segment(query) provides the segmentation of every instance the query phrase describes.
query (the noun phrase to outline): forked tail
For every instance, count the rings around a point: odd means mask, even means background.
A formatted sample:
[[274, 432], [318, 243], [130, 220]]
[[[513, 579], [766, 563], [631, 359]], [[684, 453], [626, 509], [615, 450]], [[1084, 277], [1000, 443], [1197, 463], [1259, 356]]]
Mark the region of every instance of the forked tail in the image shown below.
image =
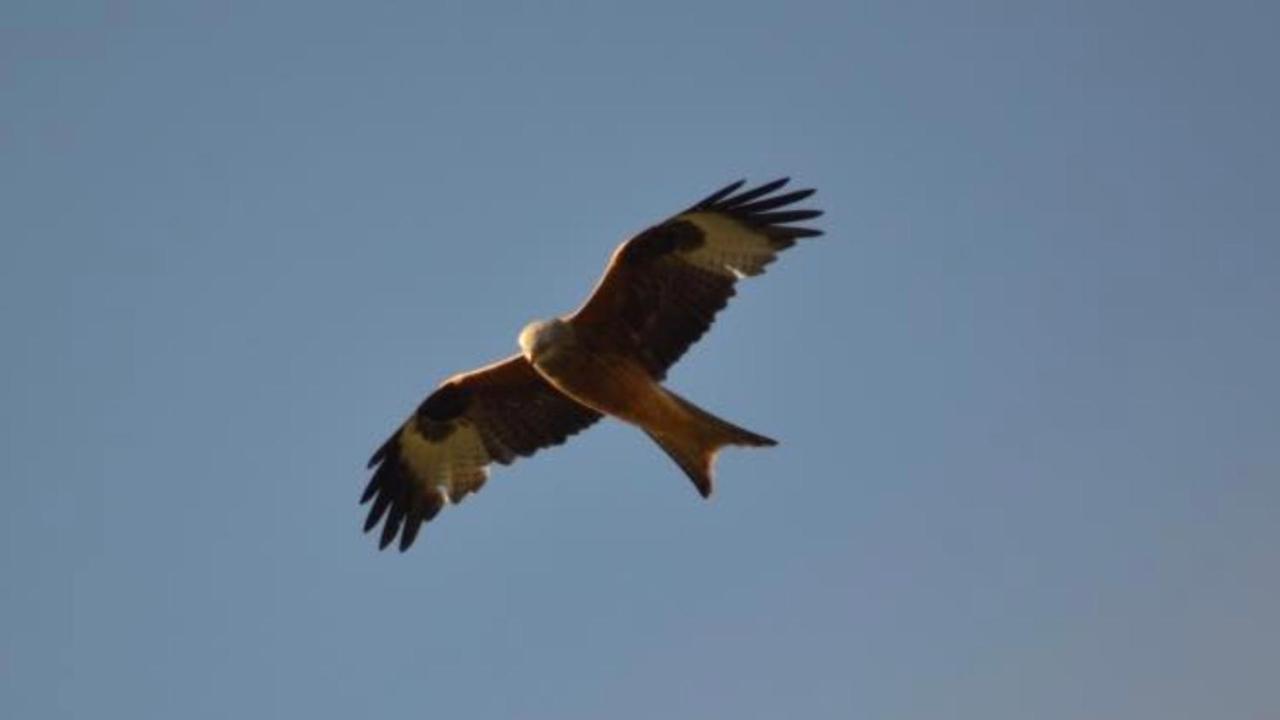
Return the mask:
[[711, 494], [713, 486], [713, 465], [719, 450], [728, 445], [763, 447], [778, 445], [775, 440], [744, 429], [715, 416], [672, 392], [665, 391], [684, 412], [684, 422], [666, 432], [646, 431], [655, 442], [675, 461], [692, 481], [700, 494], [705, 498]]

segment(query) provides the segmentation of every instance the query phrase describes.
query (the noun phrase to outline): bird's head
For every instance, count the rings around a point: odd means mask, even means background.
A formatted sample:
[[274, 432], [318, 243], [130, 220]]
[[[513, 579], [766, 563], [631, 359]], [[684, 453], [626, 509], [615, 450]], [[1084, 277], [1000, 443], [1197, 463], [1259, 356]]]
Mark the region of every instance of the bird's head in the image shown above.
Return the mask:
[[557, 349], [572, 341], [572, 327], [562, 319], [555, 318], [548, 320], [533, 321], [527, 324], [521, 332], [518, 341], [523, 354], [531, 362], [535, 362], [538, 358], [543, 358]]

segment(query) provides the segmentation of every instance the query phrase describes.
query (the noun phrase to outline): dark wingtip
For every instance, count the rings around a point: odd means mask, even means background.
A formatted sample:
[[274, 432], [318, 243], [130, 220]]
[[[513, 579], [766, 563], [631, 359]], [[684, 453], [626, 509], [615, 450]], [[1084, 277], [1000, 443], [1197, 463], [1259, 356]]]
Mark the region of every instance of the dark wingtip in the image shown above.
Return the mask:
[[720, 209], [738, 208], [756, 199], [776, 191], [783, 187], [790, 182], [790, 177], [781, 177], [746, 191], [723, 200]]
[[807, 221], [822, 216], [825, 212], [815, 209], [805, 210], [784, 210], [771, 212], [755, 213], [748, 215], [754, 222], [765, 225], [781, 225], [789, 223]]
[[404, 552], [414, 543], [423, 523], [423, 505], [420, 499], [411, 500], [410, 506], [406, 514], [400, 536], [399, 547], [400, 552]]
[[399, 430], [393, 433], [383, 442], [371, 456], [366, 466], [366, 469], [371, 469], [387, 458], [392, 452], [398, 442], [399, 434]]
[[825, 235], [825, 231], [819, 229], [798, 227], [780, 226], [773, 229], [786, 237], [793, 238], [798, 238], [817, 237]]
[[372, 530], [381, 520], [386, 511], [390, 505], [389, 495], [385, 493], [378, 496], [370, 510], [366, 518], [363, 529], [366, 533]]
[[[814, 209], [792, 209], [796, 204], [813, 196], [817, 190], [812, 188], [804, 188], [774, 195], [790, 181], [790, 177], [782, 177], [733, 195], [722, 190], [695, 206], [691, 211], [704, 211], [724, 213], [778, 238], [794, 239], [821, 235], [822, 231], [810, 228], [788, 227], [786, 223], [807, 221], [822, 216], [824, 212]], [[742, 185], [738, 183], [725, 189], [731, 191]]]
[[377, 474], [375, 473], [373, 477], [371, 477], [360, 498], [359, 504], [363, 505], [369, 502], [377, 492], [379, 481]]
[[396, 537], [399, 533], [405, 513], [404, 506], [393, 503], [384, 521], [383, 529], [379, 544], [379, 549], [385, 549]]
[[817, 191], [813, 187], [763, 198], [746, 204], [736, 203], [732, 206], [735, 212], [750, 214], [756, 214], [793, 204], [810, 197]]
[[718, 202], [738, 189], [746, 182], [745, 178], [733, 182], [725, 186], [708, 196], [693, 205], [689, 210], [705, 207]]
[[408, 550], [414, 543], [417, 537], [422, 524], [421, 519], [409, 519], [406, 523], [401, 532], [398, 550], [403, 553]]

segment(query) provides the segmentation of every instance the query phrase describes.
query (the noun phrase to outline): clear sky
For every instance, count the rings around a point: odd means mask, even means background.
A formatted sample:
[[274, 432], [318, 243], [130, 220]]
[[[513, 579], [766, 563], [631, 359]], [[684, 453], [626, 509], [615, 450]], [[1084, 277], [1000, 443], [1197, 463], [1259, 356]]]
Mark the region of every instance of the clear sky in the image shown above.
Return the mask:
[[[9, 2], [0, 18], [0, 718], [1139, 718], [1276, 717], [1280, 652], [1280, 166], [1277, 13], [1269, 3], [488, 3]], [[495, 472], [483, 492], [429, 524], [410, 553], [377, 552], [356, 505], [370, 452], [440, 379], [511, 353], [523, 323], [577, 307], [619, 241], [732, 179], [786, 175], [817, 188], [826, 236], [798, 246], [740, 296], [670, 377], [673, 388], [728, 419], [783, 441], [776, 449], [726, 451], [709, 503], [638, 430], [608, 422], [551, 451]]]

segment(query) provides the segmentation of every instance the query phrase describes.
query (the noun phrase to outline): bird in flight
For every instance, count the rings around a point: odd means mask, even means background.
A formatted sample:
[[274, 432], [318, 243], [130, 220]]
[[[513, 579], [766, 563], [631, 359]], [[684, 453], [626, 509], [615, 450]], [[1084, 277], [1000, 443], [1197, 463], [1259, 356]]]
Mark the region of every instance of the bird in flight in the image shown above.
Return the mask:
[[562, 442], [608, 414], [641, 428], [674, 460], [704, 498], [712, 493], [712, 465], [719, 450], [726, 446], [772, 446], [777, 442], [724, 421], [662, 386], [667, 371], [708, 329], [734, 293], [737, 280], [761, 274], [781, 250], [823, 231], [794, 225], [820, 216], [822, 211], [792, 207], [815, 192], [811, 188], [778, 193], [789, 181], [784, 178], [741, 192], [741, 179], [619, 245], [591, 296], [574, 314], [528, 324], [519, 334], [520, 353], [487, 366], [446, 379], [375, 452], [367, 465], [373, 472], [360, 503], [372, 503], [364, 528], [367, 533], [382, 522], [380, 549], [398, 539], [401, 552], [413, 544], [423, 523], [430, 521], [448, 504], [457, 504], [484, 485], [490, 463], [506, 464]]

